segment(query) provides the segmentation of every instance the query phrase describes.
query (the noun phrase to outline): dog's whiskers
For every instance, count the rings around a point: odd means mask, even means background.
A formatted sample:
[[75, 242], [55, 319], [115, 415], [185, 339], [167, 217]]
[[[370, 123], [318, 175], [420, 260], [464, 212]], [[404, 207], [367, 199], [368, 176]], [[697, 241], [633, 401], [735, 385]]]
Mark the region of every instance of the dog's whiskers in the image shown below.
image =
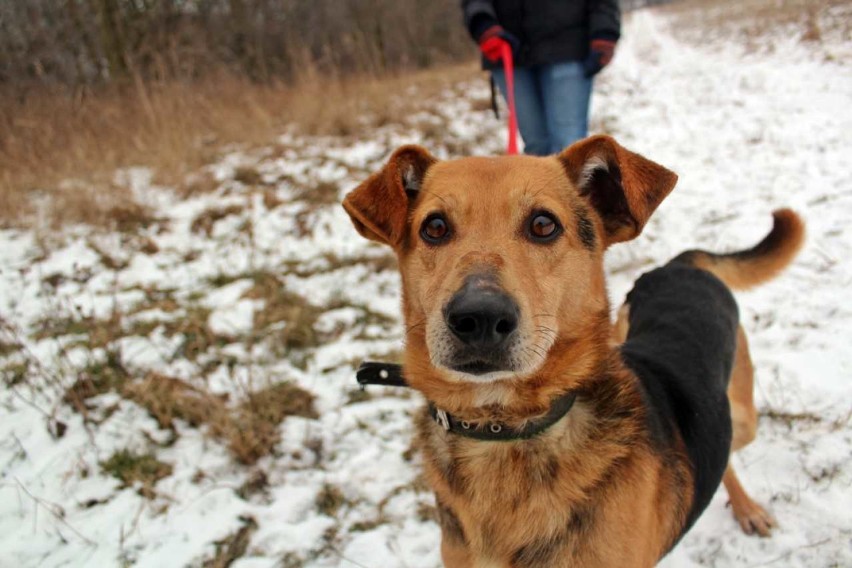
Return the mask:
[[534, 344], [534, 345], [526, 347], [526, 350], [533, 352], [536, 354], [543, 360], [546, 356], [545, 352], [543, 351], [541, 347], [536, 344]]

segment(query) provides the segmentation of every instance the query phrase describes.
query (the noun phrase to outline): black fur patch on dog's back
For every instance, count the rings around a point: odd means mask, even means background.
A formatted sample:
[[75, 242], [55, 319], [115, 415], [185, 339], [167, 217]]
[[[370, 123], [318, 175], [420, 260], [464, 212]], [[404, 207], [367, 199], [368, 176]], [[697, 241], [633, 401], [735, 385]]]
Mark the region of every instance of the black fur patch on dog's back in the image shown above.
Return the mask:
[[732, 294], [720, 280], [706, 271], [675, 261], [642, 276], [627, 297], [629, 308], [629, 333], [621, 351], [625, 362], [639, 378], [645, 390], [645, 401], [648, 407], [648, 427], [659, 449], [670, 448], [675, 444], [675, 431], [679, 433], [685, 444], [693, 472], [694, 495], [681, 536], [689, 529], [709, 503], [719, 484], [728, 462], [732, 432], [729, 403], [726, 392], [735, 356], [738, 319], [738, 310]]

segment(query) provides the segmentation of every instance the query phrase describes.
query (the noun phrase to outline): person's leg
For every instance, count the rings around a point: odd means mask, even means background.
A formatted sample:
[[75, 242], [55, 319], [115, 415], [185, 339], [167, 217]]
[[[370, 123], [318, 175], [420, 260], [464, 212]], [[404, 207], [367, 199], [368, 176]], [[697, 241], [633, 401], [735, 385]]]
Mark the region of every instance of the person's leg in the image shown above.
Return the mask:
[[539, 67], [539, 75], [550, 144], [548, 153], [557, 153], [574, 142], [586, 137], [588, 132], [588, 116], [593, 79], [584, 77], [583, 65], [579, 62], [564, 62]]
[[[524, 145], [524, 153], [534, 155], [548, 155], [550, 144], [544, 107], [538, 82], [535, 72], [525, 68], [516, 68], [514, 72], [515, 102], [518, 126]], [[492, 71], [493, 77], [503, 96], [507, 99], [505, 75], [502, 69]]]

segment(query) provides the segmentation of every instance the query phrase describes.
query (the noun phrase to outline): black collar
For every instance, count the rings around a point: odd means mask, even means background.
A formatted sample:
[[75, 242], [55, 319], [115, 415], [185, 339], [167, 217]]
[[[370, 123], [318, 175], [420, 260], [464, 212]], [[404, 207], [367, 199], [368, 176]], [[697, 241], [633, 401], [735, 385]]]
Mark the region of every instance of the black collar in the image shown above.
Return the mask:
[[[576, 399], [576, 394], [568, 392], [553, 400], [549, 411], [543, 417], [528, 422], [520, 428], [513, 428], [498, 422], [487, 423], [463, 421], [438, 408], [431, 401], [428, 406], [430, 415], [444, 430], [477, 440], [496, 441], [524, 440], [537, 436], [563, 418], [572, 407]], [[356, 378], [362, 388], [368, 385], [409, 386], [402, 374], [402, 366], [395, 364], [372, 362], [364, 362], [357, 371]]]

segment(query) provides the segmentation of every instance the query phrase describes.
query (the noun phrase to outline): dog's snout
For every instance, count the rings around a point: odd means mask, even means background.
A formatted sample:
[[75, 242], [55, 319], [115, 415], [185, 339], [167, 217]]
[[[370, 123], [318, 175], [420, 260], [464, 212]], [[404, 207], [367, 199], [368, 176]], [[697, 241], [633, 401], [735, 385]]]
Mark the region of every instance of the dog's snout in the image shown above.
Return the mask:
[[519, 312], [517, 305], [510, 296], [496, 289], [467, 285], [451, 299], [445, 311], [445, 320], [448, 327], [457, 338], [467, 345], [480, 348], [495, 348], [501, 346], [512, 334], [518, 326]]

